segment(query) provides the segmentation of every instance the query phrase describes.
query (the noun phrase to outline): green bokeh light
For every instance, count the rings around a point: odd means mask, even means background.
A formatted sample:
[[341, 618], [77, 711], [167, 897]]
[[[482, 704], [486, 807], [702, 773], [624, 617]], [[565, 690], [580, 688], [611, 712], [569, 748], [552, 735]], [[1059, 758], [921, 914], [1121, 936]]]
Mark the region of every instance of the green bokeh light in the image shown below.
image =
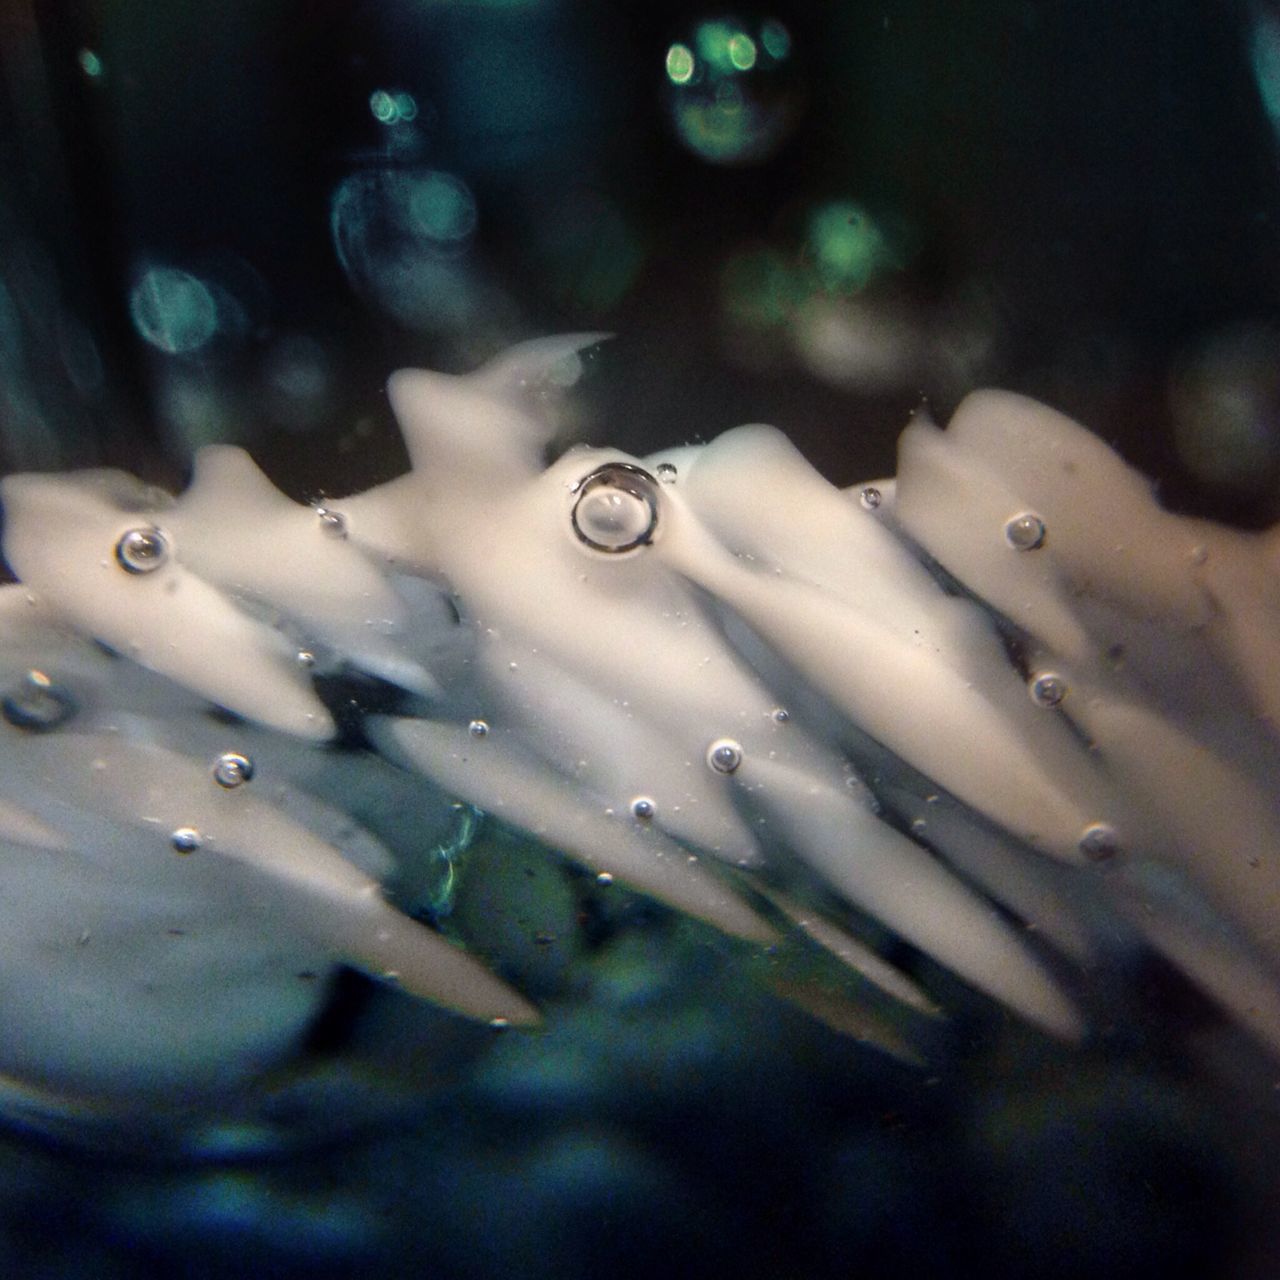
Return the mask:
[[808, 241], [818, 275], [824, 287], [831, 291], [858, 291], [884, 270], [896, 265], [896, 255], [881, 229], [862, 206], [850, 201], [838, 201], [819, 206], [810, 217]]
[[739, 32], [729, 39], [728, 50], [729, 58], [732, 65], [737, 71], [747, 71], [756, 65], [757, 49], [755, 42], [743, 32]]
[[696, 62], [692, 51], [687, 45], [675, 43], [668, 50], [666, 60], [666, 69], [668, 77], [674, 84], [681, 85], [688, 83], [693, 78]]
[[709, 21], [699, 25], [695, 33], [695, 43], [699, 56], [707, 63], [715, 74], [731, 74], [735, 69], [731, 51], [732, 42], [743, 33], [726, 21]]
[[396, 92], [380, 89], [372, 93], [369, 100], [370, 111], [380, 123], [388, 125], [411, 121], [418, 116], [418, 107], [413, 95], [403, 91]]
[[77, 60], [83, 72], [91, 78], [99, 78], [103, 72], [103, 65], [99, 56], [92, 50], [86, 48], [80, 50], [77, 56]]
[[409, 196], [409, 208], [413, 224], [431, 240], [443, 244], [464, 241], [475, 228], [477, 216], [475, 201], [466, 185], [453, 175], [442, 172], [429, 172], [416, 182]]

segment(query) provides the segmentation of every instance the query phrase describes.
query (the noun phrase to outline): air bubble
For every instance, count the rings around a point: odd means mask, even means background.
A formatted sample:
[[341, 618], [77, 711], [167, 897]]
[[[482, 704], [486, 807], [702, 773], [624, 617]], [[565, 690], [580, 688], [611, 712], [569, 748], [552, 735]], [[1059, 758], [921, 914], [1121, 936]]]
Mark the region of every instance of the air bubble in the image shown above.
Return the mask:
[[1005, 538], [1011, 547], [1019, 551], [1030, 551], [1040, 548], [1044, 543], [1047, 531], [1043, 520], [1036, 514], [1028, 512], [1014, 517], [1007, 522], [1004, 528]]
[[470, 722], [468, 726], [468, 731], [471, 736], [477, 738], [482, 738], [488, 735], [489, 731], [489, 726], [487, 722], [481, 719], [475, 719]]
[[707, 762], [710, 768], [716, 772], [727, 775], [735, 772], [741, 764], [743, 757], [741, 745], [731, 739], [723, 738], [711, 743], [707, 753]]
[[652, 819], [656, 812], [655, 802], [649, 797], [642, 796], [634, 798], [630, 806], [633, 817], [645, 821]]
[[315, 509], [321, 529], [326, 535], [337, 538], [345, 538], [347, 534], [347, 526], [345, 517], [341, 513], [319, 505]]
[[581, 541], [595, 550], [613, 554], [629, 551], [651, 542], [657, 524], [658, 506], [656, 482], [650, 474], [634, 464], [612, 463], [599, 468], [580, 480], [573, 490], [577, 496], [572, 511], [573, 530]]
[[661, 483], [668, 484], [672, 484], [676, 482], [678, 475], [677, 468], [674, 464], [667, 462], [663, 462], [658, 464], [655, 470], [657, 478]]
[[773, 720], [777, 723], [782, 724], [787, 723], [790, 719], [790, 713], [786, 708], [778, 707], [773, 710], [771, 714]]
[[1064, 678], [1057, 673], [1045, 672], [1036, 675], [1029, 684], [1029, 691], [1032, 699], [1037, 705], [1048, 708], [1058, 707], [1067, 695], [1068, 687]]
[[612, 874], [608, 872], [599, 872], [596, 877], [597, 884], [603, 887], [607, 887], [613, 884], [614, 878]]
[[298, 665], [303, 668], [309, 669], [315, 666], [316, 662], [315, 654], [309, 650], [304, 650], [297, 651], [295, 658]]
[[153, 527], [128, 529], [119, 539], [115, 547], [115, 556], [120, 566], [131, 574], [148, 574], [160, 568], [167, 562], [169, 554], [168, 540], [161, 531]]
[[172, 833], [170, 839], [173, 848], [178, 854], [188, 855], [198, 850], [201, 846], [201, 838], [199, 832], [194, 828], [185, 826], [175, 829]]
[[251, 758], [236, 752], [226, 752], [219, 756], [214, 765], [213, 774], [215, 781], [224, 788], [233, 789], [251, 780], [254, 774], [254, 766]]
[[57, 686], [44, 672], [33, 669], [28, 671], [19, 685], [4, 695], [0, 703], [0, 713], [11, 726], [31, 732], [48, 732], [61, 726], [75, 714], [76, 706], [69, 693]]
[[883, 496], [880, 490], [873, 486], [866, 486], [860, 491], [859, 500], [862, 507], [868, 510], [874, 510], [880, 507], [883, 500]]
[[1114, 828], [1104, 823], [1094, 823], [1086, 827], [1080, 838], [1079, 849], [1088, 860], [1094, 862], [1103, 862], [1113, 859], [1119, 851], [1119, 841]]

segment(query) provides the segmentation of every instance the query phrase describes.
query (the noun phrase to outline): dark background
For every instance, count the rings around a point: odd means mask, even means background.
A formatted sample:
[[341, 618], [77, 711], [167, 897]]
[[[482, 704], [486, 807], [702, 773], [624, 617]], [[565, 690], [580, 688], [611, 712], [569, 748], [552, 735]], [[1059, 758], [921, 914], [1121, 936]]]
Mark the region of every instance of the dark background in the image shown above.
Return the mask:
[[[267, 0], [0, 0], [0, 470], [113, 464], [180, 486], [194, 447], [214, 438], [244, 442], [292, 496], [351, 491], [398, 473], [403, 461], [382, 385], [403, 364], [463, 371], [520, 337], [582, 329], [614, 331], [570, 405], [567, 433], [640, 451], [754, 420], [776, 422], [839, 484], [892, 473], [895, 436], [923, 398], [943, 418], [972, 386], [1025, 390], [1081, 418], [1150, 473], [1170, 504], [1255, 526], [1280, 515], [1280, 184], [1280, 10], [1231, 0], [898, 0], [717, 9], [681, 3]], [[1271, 1277], [1277, 1270], [1276, 1071], [1158, 965], [1132, 971], [1091, 1010], [1104, 1032], [1080, 1054], [1046, 1045], [986, 1009], [962, 1009], [924, 1073], [829, 1034], [754, 988], [713, 944], [649, 919], [617, 931], [642, 959], [578, 958], [591, 1000], [561, 1012], [544, 1038], [516, 1038], [424, 1090], [412, 1121], [303, 1153], [253, 1150], [244, 1160], [152, 1164], [148, 1150], [96, 1155], [17, 1136], [0, 1148], [0, 1269], [12, 1276], [394, 1275], [440, 1277], [731, 1274], [745, 1278], [968, 1274]], [[668, 50], [717, 21], [753, 42], [755, 66], [740, 73], [709, 61], [686, 87], [668, 76]], [[765, 59], [768, 21], [786, 28], [786, 56]]]

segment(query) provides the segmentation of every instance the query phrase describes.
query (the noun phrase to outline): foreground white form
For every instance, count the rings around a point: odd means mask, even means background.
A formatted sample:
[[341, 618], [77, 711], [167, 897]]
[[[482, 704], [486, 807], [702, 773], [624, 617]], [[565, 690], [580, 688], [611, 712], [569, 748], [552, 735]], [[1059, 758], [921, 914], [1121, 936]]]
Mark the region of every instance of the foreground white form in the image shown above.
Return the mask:
[[[202, 450], [189, 489], [175, 500], [114, 471], [3, 480], [4, 556], [19, 582], [0, 589], [0, 897], [1, 1072], [68, 1096], [181, 1096], [252, 1074], [290, 1050], [323, 998], [313, 977], [344, 961], [475, 1018], [532, 1023], [537, 1011], [480, 964], [386, 902], [391, 855], [334, 801], [381, 788], [427, 829], [440, 790], [504, 819], [571, 857], [753, 944], [770, 943], [789, 919], [895, 999], [926, 1008], [924, 993], [846, 930], [869, 916], [1027, 1019], [1068, 1038], [1083, 1031], [1078, 1011], [1044, 963], [1045, 949], [1088, 962], [1095, 904], [1105, 903], [1280, 1052], [1280, 934], [1280, 534], [1250, 535], [1171, 515], [1105, 445], [1054, 411], [1005, 392], [971, 395], [944, 433], [920, 418], [902, 436], [898, 479], [842, 493], [821, 478], [777, 431], [756, 425], [646, 459], [581, 447], [543, 465], [552, 432], [536, 409], [544, 378], [563, 380], [590, 336], [525, 343], [468, 377], [401, 371], [389, 386], [413, 468], [393, 483], [317, 508], [289, 502], [238, 448]], [[362, 728], [380, 754], [325, 749], [336, 727], [314, 677], [347, 669], [399, 685], [405, 714], [367, 717]]]

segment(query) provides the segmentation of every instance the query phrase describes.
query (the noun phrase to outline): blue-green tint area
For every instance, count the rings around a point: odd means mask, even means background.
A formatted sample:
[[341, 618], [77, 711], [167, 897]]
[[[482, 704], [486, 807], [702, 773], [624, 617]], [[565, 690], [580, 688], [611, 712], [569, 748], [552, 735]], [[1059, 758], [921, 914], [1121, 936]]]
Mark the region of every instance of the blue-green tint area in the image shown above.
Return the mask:
[[819, 206], [809, 220], [808, 243], [821, 283], [829, 291], [859, 291], [884, 271], [897, 265], [896, 255], [881, 229], [863, 207], [851, 201], [838, 201]]
[[470, 191], [460, 179], [448, 173], [433, 171], [425, 174], [414, 184], [409, 196], [409, 209], [414, 224], [429, 239], [440, 244], [452, 244], [465, 240], [475, 229], [477, 218], [475, 201]]
[[1280, 20], [1263, 13], [1255, 19], [1251, 42], [1251, 58], [1253, 73], [1263, 106], [1274, 127], [1280, 129]]
[[80, 50], [77, 56], [77, 61], [84, 74], [92, 79], [97, 79], [103, 74], [103, 64], [98, 54], [87, 48]]
[[417, 102], [409, 92], [378, 89], [371, 94], [369, 103], [371, 113], [380, 123], [390, 125], [410, 122], [417, 118], [418, 112]]
[[669, 47], [666, 59], [666, 69], [668, 77], [673, 84], [682, 85], [687, 83], [693, 78], [696, 63], [692, 50], [684, 43], [675, 43]]
[[203, 282], [185, 271], [168, 267], [153, 267], [146, 272], [134, 287], [129, 300], [130, 313], [134, 326], [145, 341], [158, 350], [171, 355], [189, 354], [205, 346], [216, 334], [218, 327], [218, 308], [212, 293]]
[[776, 61], [781, 61], [789, 56], [791, 48], [791, 37], [786, 27], [779, 21], [771, 19], [762, 23], [760, 31], [761, 42], [768, 56]]

